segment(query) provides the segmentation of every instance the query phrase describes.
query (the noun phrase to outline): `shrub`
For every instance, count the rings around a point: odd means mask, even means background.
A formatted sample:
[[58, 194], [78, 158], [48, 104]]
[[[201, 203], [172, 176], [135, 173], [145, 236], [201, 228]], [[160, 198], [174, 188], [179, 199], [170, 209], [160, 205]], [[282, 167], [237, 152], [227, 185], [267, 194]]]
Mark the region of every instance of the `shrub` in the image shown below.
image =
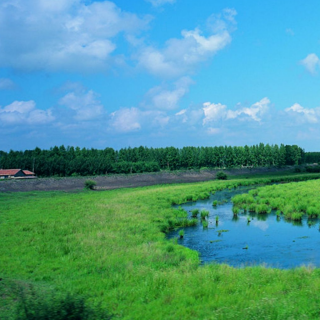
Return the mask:
[[216, 176], [218, 180], [227, 180], [227, 175], [223, 172], [221, 171], [217, 173]]
[[86, 180], [85, 183], [85, 188], [89, 190], [93, 190], [94, 188], [97, 184], [95, 181], [91, 180]]
[[306, 171], [310, 173], [319, 173], [320, 171], [320, 166], [318, 165], [316, 166], [308, 166], [306, 167]]

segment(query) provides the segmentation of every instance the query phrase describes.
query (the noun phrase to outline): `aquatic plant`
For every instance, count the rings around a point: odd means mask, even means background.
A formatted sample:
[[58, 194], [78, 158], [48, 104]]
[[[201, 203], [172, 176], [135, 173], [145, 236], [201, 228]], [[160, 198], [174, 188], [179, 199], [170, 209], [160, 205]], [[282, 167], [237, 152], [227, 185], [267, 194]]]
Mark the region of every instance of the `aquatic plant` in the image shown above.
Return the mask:
[[198, 223], [198, 221], [195, 217], [194, 219], [188, 220], [188, 226], [196, 226]]
[[250, 212], [256, 212], [257, 204], [256, 203], [252, 203], [248, 206], [246, 206], [247, 210]]
[[203, 220], [202, 223], [203, 228], [207, 228], [208, 226], [208, 221], [207, 220]]
[[210, 196], [209, 192], [202, 192], [201, 194], [200, 192], [199, 199], [203, 200], [209, 198]]
[[177, 218], [187, 218], [188, 215], [186, 210], [185, 210], [180, 206], [179, 205], [178, 209], [175, 209], [176, 217]]
[[203, 220], [207, 219], [205, 218], [209, 216], [209, 211], [207, 210], [203, 210], [205, 209], [201, 210], [201, 214], [200, 212], [201, 216], [201, 219]]
[[233, 206], [232, 211], [234, 216], [237, 216], [239, 214], [240, 210], [238, 207]]
[[298, 221], [302, 220], [303, 213], [295, 212], [294, 212], [289, 215], [285, 215], [286, 218], [292, 220]]
[[311, 206], [309, 207], [308, 207], [306, 211], [307, 215], [311, 218], [315, 218], [318, 217], [319, 211], [315, 208], [317, 207]]
[[214, 205], [214, 207], [218, 205], [218, 201], [216, 200], [214, 200], [212, 204], [213, 207]]
[[261, 205], [257, 205], [256, 208], [256, 213], [260, 214], [264, 214], [269, 213], [271, 212], [271, 208], [270, 208], [265, 204], [259, 204]]
[[191, 215], [193, 218], [197, 217], [199, 213], [199, 209], [194, 209], [192, 210], [191, 211]]
[[179, 237], [182, 238], [184, 237], [184, 230], [180, 230], [179, 233]]

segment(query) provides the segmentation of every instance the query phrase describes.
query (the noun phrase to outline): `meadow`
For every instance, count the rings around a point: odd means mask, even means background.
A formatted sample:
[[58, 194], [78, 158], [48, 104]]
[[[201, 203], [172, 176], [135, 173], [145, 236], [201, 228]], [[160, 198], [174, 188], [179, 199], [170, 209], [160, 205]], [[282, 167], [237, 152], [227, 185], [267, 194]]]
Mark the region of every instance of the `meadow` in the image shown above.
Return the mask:
[[[176, 239], [167, 240], [165, 233], [173, 228], [192, 224], [183, 210], [175, 209], [171, 205], [208, 197], [210, 192], [245, 185], [261, 185], [273, 182], [301, 181], [320, 178], [320, 174], [296, 174], [284, 176], [240, 178], [226, 181], [213, 181], [189, 184], [163, 185], [133, 189], [122, 189], [107, 191], [83, 191], [75, 193], [55, 192], [0, 193], [0, 319], [28, 319], [17, 315], [16, 309], [20, 304], [21, 297], [38, 301], [68, 294], [73, 297], [83, 298], [92, 310], [103, 310], [109, 313], [94, 319], [190, 319], [319, 319], [320, 315], [320, 269], [309, 267], [286, 270], [273, 269], [263, 266], [249, 267], [237, 269], [226, 265], [215, 264], [200, 266], [198, 253], [179, 245]], [[291, 191], [301, 185], [311, 193], [320, 183], [316, 181], [294, 183]], [[250, 196], [263, 198], [263, 187]], [[281, 190], [272, 189], [274, 193]]]

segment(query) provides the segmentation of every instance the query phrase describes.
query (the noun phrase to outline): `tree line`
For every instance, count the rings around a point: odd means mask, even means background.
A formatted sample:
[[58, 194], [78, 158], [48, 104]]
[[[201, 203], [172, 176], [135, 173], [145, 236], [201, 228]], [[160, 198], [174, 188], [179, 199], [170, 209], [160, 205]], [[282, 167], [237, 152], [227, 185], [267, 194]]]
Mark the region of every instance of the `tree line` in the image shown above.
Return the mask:
[[271, 145], [261, 143], [257, 145], [236, 147], [226, 146], [204, 147], [189, 147], [177, 148], [173, 147], [159, 148], [138, 147], [134, 148], [124, 148], [117, 150], [106, 148], [102, 150], [91, 148], [91, 149], [68, 146], [53, 147], [48, 150], [43, 150], [37, 147], [33, 150], [17, 151], [10, 150], [9, 152], [0, 151], [0, 168], [5, 169], [20, 168], [26, 170], [34, 171], [37, 175], [45, 177], [56, 176], [99, 175], [113, 173], [125, 173], [156, 172], [162, 170], [197, 169], [206, 167], [211, 168], [257, 167], [273, 166], [280, 167], [287, 165], [299, 165], [305, 163], [308, 156], [303, 149], [296, 145]]
[[312, 164], [313, 163], [319, 163], [320, 161], [320, 152], [310, 152], [306, 153], [306, 163]]

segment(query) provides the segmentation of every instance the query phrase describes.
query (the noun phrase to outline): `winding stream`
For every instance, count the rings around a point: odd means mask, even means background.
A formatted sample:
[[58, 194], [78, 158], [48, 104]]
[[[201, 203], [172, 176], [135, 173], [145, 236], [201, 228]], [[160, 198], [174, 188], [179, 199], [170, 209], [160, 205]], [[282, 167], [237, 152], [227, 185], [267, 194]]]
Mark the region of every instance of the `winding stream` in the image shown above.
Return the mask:
[[[299, 222], [287, 221], [282, 217], [278, 220], [274, 211], [269, 214], [239, 214], [237, 219], [233, 218], [231, 198], [235, 195], [247, 192], [254, 187], [241, 187], [236, 189], [219, 191], [206, 200], [184, 203], [181, 207], [187, 211], [190, 219], [192, 209], [209, 210], [208, 228], [203, 228], [200, 218], [197, 226], [184, 228], [184, 238], [179, 238], [179, 229], [168, 234], [169, 238], [178, 238], [178, 243], [184, 246], [199, 252], [202, 263], [226, 263], [232, 266], [239, 267], [261, 264], [271, 267], [286, 269], [305, 265], [320, 266], [320, 242], [319, 221], [315, 220], [308, 224], [307, 218]], [[229, 201], [215, 207], [211, 206], [214, 200], [221, 201], [225, 199]], [[247, 222], [247, 216], [251, 216], [251, 223]], [[220, 218], [216, 225], [216, 216]]]

